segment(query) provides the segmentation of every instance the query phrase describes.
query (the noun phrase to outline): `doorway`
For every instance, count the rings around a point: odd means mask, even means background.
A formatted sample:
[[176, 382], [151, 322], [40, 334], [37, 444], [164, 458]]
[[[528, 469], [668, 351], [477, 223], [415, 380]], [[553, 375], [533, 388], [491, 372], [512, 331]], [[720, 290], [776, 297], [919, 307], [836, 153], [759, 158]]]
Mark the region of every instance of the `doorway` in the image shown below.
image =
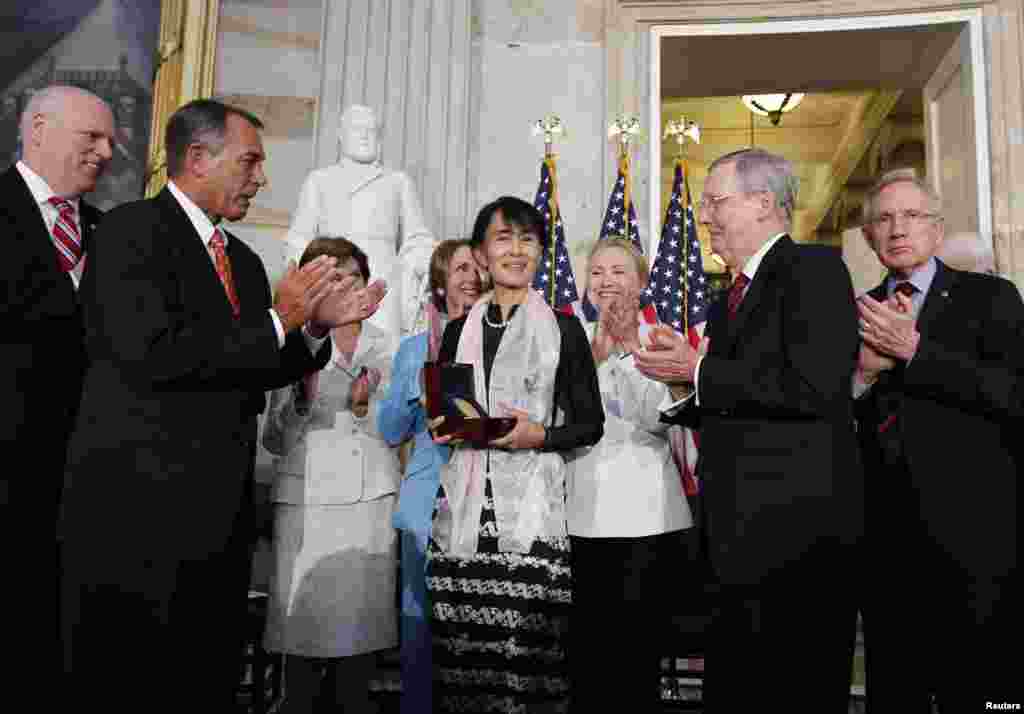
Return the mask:
[[[804, 238], [819, 230], [826, 218], [834, 218], [845, 183], [864, 161], [890, 113], [917, 107], [925, 175], [942, 197], [950, 231], [974, 233], [992, 250], [992, 213], [986, 85], [981, 9], [879, 16], [725, 23], [654, 25], [650, 27], [650, 153], [649, 220], [652, 227], [660, 226], [667, 184], [671, 182], [674, 146], [660, 141], [668, 98], [722, 103], [731, 112], [740, 102], [739, 95], [778, 92], [804, 92], [830, 101], [817, 101], [818, 112], [836, 112], [847, 106], [840, 142], [829, 138], [823, 124], [810, 133], [802, 148], [817, 149], [817, 168], [807, 169], [801, 179], [813, 188], [814, 200], [802, 216]], [[754, 137], [734, 125], [717, 127], [724, 144], [716, 155], [754, 143], [781, 154], [765, 121], [755, 127]], [[687, 152], [693, 196], [699, 195], [708, 162], [716, 157], [695, 147]], [[704, 133], [710, 140], [716, 131], [710, 126]], [[832, 167], [822, 176], [822, 165]]]

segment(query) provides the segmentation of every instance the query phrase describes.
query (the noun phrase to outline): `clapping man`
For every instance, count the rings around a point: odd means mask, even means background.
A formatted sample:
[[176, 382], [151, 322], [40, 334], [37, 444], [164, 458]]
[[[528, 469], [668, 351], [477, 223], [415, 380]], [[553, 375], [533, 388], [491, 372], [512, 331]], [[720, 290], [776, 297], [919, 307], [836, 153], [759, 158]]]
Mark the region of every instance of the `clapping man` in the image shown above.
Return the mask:
[[99, 232], [81, 291], [89, 366], [76, 427], [69, 449], [63, 523], [68, 543], [64, 598], [72, 684], [82, 701], [101, 704], [106, 711], [228, 711], [234, 706], [249, 574], [246, 510], [250, 502], [258, 417], [264, 407], [264, 391], [291, 383], [328, 362], [330, 347], [324, 339], [329, 328], [368, 316], [384, 293], [378, 287], [346, 293], [331, 259], [323, 257], [299, 269], [290, 266], [273, 297], [260, 259], [242, 240], [225, 231], [220, 222], [241, 219], [265, 181], [260, 121], [249, 113], [211, 100], [197, 100], [179, 109], [168, 122], [165, 139], [169, 184], [157, 197], [113, 209]]
[[696, 393], [668, 419], [700, 428], [701, 452], [698, 470], [702, 484], [700, 523], [711, 568], [720, 592], [708, 642], [704, 688], [705, 709], [709, 714], [758, 711], [767, 700], [782, 702], [786, 711], [819, 714], [847, 712], [856, 615], [854, 598], [846, 582], [862, 527], [862, 474], [857, 451], [849, 393], [857, 355], [856, 314], [850, 277], [839, 255], [829, 248], [798, 245], [788, 236], [797, 185], [789, 161], [756, 148], [722, 156], [711, 165], [699, 206], [701, 222], [709, 229], [713, 251], [722, 257], [735, 277], [728, 296], [713, 305], [709, 318], [710, 349], [703, 357], [672, 330], [656, 329], [652, 348], [635, 357], [641, 373]]
[[1022, 378], [1024, 374], [1024, 306], [1016, 286], [1001, 278], [953, 269], [934, 256], [945, 238], [940, 198], [910, 170], [886, 173], [867, 194], [864, 205], [864, 236], [889, 273], [883, 282], [860, 300], [860, 359], [853, 389], [867, 476], [864, 622], [867, 653], [867, 697], [870, 711], [928, 711], [933, 697], [941, 712], [984, 711], [986, 703], [1019, 702], [1019, 674], [1016, 670], [1020, 592], [1017, 574], [1017, 484], [1021, 471]]

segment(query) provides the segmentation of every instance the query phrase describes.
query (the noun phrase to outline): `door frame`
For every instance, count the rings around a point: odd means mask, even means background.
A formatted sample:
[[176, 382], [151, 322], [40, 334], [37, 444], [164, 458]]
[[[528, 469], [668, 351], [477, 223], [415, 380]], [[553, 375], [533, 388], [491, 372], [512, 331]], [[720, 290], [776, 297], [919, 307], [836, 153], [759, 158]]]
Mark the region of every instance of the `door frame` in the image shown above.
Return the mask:
[[739, 21], [692, 24], [653, 24], [648, 29], [649, 55], [648, 89], [650, 129], [649, 158], [651, 173], [649, 184], [649, 256], [657, 250], [661, 222], [661, 171], [662, 137], [660, 84], [662, 38], [686, 36], [796, 34], [830, 31], [893, 28], [940, 24], [964, 24], [969, 35], [973, 91], [973, 110], [978, 190], [978, 232], [991, 249], [993, 241], [993, 215], [989, 131], [988, 87], [985, 66], [983, 12], [980, 7], [972, 8], [886, 15], [825, 17], [764, 21]]

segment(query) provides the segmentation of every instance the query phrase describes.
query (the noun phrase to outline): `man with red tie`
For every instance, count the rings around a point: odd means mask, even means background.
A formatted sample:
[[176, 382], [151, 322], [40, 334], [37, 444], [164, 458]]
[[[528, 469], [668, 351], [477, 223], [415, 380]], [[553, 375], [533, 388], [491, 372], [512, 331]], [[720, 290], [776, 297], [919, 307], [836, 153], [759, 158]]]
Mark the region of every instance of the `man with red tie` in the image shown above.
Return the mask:
[[945, 238], [941, 199], [909, 169], [884, 174], [865, 196], [863, 234], [889, 273], [883, 282], [860, 300], [860, 359], [853, 387], [866, 473], [865, 599], [863, 605], [869, 711], [930, 711], [933, 697], [941, 712], [984, 711], [987, 703], [1019, 703], [1020, 586], [1017, 571], [1017, 486], [1021, 473], [1021, 427], [1024, 416], [1024, 304], [1016, 286], [1002, 278], [953, 269], [934, 256]]
[[855, 600], [846, 580], [862, 527], [862, 481], [849, 394], [857, 352], [856, 313], [850, 277], [837, 251], [823, 246], [797, 245], [789, 236], [797, 186], [790, 162], [760, 149], [747, 149], [718, 158], [709, 168], [698, 219], [709, 230], [712, 248], [736, 276], [727, 297], [712, 306], [708, 321], [709, 348], [703, 356], [673, 331], [655, 330], [655, 344], [635, 358], [639, 371], [661, 381], [689, 383], [696, 394], [667, 420], [700, 428], [701, 452], [698, 468], [702, 486], [699, 520], [718, 593], [705, 661], [704, 706], [708, 714], [759, 711], [767, 701], [778, 702], [785, 711], [818, 714], [847, 712], [856, 618]]
[[0, 473], [0, 531], [4, 536], [9, 587], [3, 588], [6, 612], [15, 613], [24, 626], [12, 632], [16, 668], [7, 679], [13, 687], [32, 680], [17, 673], [19, 663], [29, 664], [33, 675], [59, 666], [57, 615], [57, 554], [55, 532], [67, 442], [79, 402], [85, 362], [78, 290], [87, 251], [101, 213], [81, 198], [93, 189], [112, 155], [114, 130], [112, 113], [104, 101], [84, 90], [53, 85], [35, 93], [22, 113], [20, 126], [23, 148], [22, 159], [0, 176], [0, 240], [4, 249], [0, 265], [0, 317], [4, 323], [0, 340], [0, 444], [10, 463]]
[[155, 198], [127, 204], [108, 213], [96, 239], [81, 290], [86, 349], [89, 359], [76, 426], [69, 447], [62, 520], [67, 545], [63, 604], [71, 689], [82, 702], [99, 703], [105, 711], [230, 711], [234, 707], [249, 573], [248, 518], [259, 414], [264, 410], [264, 391], [291, 384], [329, 360], [328, 329], [366, 317], [382, 295], [371, 290], [347, 291], [330, 257], [310, 262], [301, 269], [290, 266], [273, 296], [262, 264], [255, 252], [219, 224], [244, 218], [254, 196], [266, 182], [260, 120], [248, 113], [212, 100], [196, 100], [175, 111], [165, 130], [168, 186]]

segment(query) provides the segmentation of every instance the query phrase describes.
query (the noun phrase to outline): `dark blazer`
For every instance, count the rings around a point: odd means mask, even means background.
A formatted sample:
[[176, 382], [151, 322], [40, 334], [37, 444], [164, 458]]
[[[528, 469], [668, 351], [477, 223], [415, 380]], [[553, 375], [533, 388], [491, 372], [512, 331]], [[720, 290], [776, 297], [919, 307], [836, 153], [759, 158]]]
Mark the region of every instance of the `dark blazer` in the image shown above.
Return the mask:
[[[899, 408], [899, 430], [914, 492], [919, 495], [920, 515], [932, 537], [973, 577], [1002, 576], [1016, 565], [1017, 481], [1019, 477], [1024, 406], [1024, 306], [1016, 286], [1001, 278], [955, 270], [938, 261], [937, 272], [916, 320], [921, 342], [912, 361], [880, 379], [868, 394], [855, 402], [870, 478], [867, 484], [868, 508], [885, 497], [884, 487], [875, 487], [875, 478], [883, 478], [878, 448], [879, 400], [896, 398]], [[879, 301], [885, 298], [884, 282], [869, 293]]]
[[[63, 477], [65, 449], [79, 402], [85, 362], [79, 301], [71, 279], [59, 266], [51, 237], [31, 192], [14, 165], [0, 175], [0, 229], [3, 257], [0, 261], [0, 370], [0, 443], [7, 454], [21, 454], [29, 465], [3, 468], [0, 477], [0, 505], [11, 503], [20, 509], [30, 502], [46, 499], [54, 522]], [[103, 213], [81, 200], [80, 217], [84, 249], [89, 252], [94, 230]], [[33, 518], [39, 519], [39, 510], [32, 510]]]
[[69, 448], [64, 514], [65, 537], [96, 546], [96, 558], [117, 558], [109, 549], [146, 558], [199, 559], [221, 551], [233, 538], [250, 494], [258, 416], [265, 406], [265, 390], [282, 387], [325, 365], [330, 355], [329, 340], [314, 358], [297, 330], [287, 335], [287, 345], [280, 350], [269, 309], [272, 303], [270, 287], [259, 257], [240, 239], [230, 235], [227, 249], [242, 310], [236, 320], [206, 248], [175, 197], [166, 189], [153, 199], [131, 203], [111, 211], [97, 235], [81, 292], [89, 365], [76, 429]]
[[839, 255], [831, 249], [796, 244], [785, 235], [765, 255], [734, 320], [728, 320], [725, 295], [712, 306], [709, 321], [710, 351], [700, 364], [699, 404], [674, 417], [674, 421], [700, 427], [701, 449], [698, 469], [703, 485], [703, 512], [710, 562], [722, 583], [750, 585], [799, 563], [802, 557], [827, 546], [853, 544], [862, 532], [863, 484], [850, 401], [851, 379], [858, 355], [857, 314], [850, 277]]

